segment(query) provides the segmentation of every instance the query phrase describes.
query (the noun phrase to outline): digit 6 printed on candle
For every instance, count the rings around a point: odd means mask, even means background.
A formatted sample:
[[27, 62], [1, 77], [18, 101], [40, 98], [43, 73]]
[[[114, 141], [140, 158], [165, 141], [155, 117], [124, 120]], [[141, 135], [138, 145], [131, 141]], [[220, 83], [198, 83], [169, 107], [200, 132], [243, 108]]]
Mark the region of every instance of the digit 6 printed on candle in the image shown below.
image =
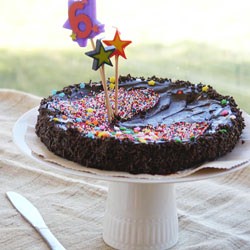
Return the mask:
[[[88, 38], [94, 27], [93, 26], [91, 19], [88, 15], [82, 14], [82, 13], [77, 15], [77, 11], [85, 8], [85, 2], [83, 1], [79, 2], [74, 2], [70, 7], [68, 11], [69, 19], [70, 24], [73, 32], [75, 33], [77, 38]], [[84, 30], [81, 30], [80, 28], [80, 24], [83, 23], [85, 27], [84, 26]]]

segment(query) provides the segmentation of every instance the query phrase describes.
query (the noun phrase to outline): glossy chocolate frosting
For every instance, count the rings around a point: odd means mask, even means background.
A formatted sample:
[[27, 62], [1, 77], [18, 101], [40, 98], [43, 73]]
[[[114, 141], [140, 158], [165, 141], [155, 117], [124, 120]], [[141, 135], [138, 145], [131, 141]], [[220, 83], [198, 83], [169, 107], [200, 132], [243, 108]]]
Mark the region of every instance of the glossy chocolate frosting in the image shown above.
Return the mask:
[[[230, 107], [230, 101], [232, 101], [230, 97], [226, 97], [227, 103], [223, 105], [221, 103], [224, 97], [218, 95], [210, 86], [208, 92], [202, 92], [202, 84], [194, 85], [188, 82], [180, 81], [173, 83], [169, 80], [156, 79], [154, 86], [148, 86], [148, 80], [141, 81], [140, 79], [134, 81], [122, 83], [120, 85], [121, 87], [130, 88], [153, 88], [154, 91], [160, 95], [159, 103], [153, 108], [149, 110], [144, 114], [138, 115], [129, 121], [121, 122], [120, 125], [127, 127], [146, 126], [149, 124], [155, 126], [163, 123], [169, 125], [174, 123], [183, 121], [192, 123], [197, 122], [202, 122], [206, 121], [210, 124], [210, 128], [207, 131], [207, 133], [214, 132], [219, 125], [232, 125], [231, 119], [233, 112]], [[228, 112], [226, 117], [222, 115], [224, 111]]]

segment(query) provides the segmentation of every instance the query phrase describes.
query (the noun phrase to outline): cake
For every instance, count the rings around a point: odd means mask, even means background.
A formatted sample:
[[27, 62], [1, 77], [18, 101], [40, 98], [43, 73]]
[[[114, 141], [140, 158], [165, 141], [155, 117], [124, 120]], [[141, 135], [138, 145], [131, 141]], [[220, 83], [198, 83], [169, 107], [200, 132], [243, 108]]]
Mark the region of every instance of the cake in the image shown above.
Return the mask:
[[[103, 170], [127, 172], [133, 174], [156, 174], [165, 175], [196, 167], [205, 162], [214, 160], [230, 152], [238, 142], [244, 126], [244, 118], [233, 97], [221, 95], [211, 85], [195, 84], [185, 81], [172, 81], [171, 79], [155, 77], [146, 78], [145, 77], [119, 76], [118, 113], [112, 121], [108, 122], [103, 89], [101, 83], [97, 82], [80, 83], [66, 87], [41, 100], [36, 126], [36, 134], [51, 152], [63, 158], [70, 160], [88, 168], [94, 168]], [[114, 82], [110, 77], [108, 81], [110, 102], [114, 107]]]

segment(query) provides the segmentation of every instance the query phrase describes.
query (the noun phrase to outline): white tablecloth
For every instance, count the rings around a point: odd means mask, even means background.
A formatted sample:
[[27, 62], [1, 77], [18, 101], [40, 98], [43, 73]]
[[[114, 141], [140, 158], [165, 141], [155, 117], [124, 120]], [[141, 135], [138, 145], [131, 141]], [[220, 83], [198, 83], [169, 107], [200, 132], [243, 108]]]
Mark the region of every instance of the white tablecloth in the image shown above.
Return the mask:
[[[49, 249], [37, 233], [12, 206], [6, 197], [6, 191], [15, 191], [27, 197], [40, 211], [49, 227], [66, 249], [111, 249], [102, 241], [102, 224], [105, 208], [105, 203], [107, 195], [107, 182], [94, 180], [81, 177], [68, 173], [63, 174], [38, 163], [22, 153], [14, 144], [12, 138], [12, 127], [20, 115], [39, 104], [41, 98], [24, 93], [11, 90], [0, 90], [0, 225], [0, 249], [8, 250], [19, 249]], [[173, 249], [250, 249], [250, 167], [222, 177], [190, 183], [176, 184], [177, 200], [177, 208], [179, 220], [179, 241]]]

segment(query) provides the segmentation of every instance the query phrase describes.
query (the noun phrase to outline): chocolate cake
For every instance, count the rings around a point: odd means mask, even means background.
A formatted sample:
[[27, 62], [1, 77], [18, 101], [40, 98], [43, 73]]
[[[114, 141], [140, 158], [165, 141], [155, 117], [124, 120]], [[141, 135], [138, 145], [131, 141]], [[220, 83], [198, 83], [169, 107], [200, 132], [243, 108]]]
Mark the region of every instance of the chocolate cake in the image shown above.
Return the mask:
[[[92, 82], [72, 85], [54, 93], [41, 101], [36, 127], [36, 133], [49, 150], [64, 158], [78, 163], [86, 167], [114, 171], [121, 171], [136, 174], [144, 173], [165, 175], [186, 169], [196, 167], [205, 162], [213, 160], [226, 154], [232, 150], [238, 141], [245, 125], [241, 112], [238, 108], [233, 97], [221, 95], [209, 85], [195, 84], [185, 81], [173, 81], [169, 79], [153, 77], [146, 79], [142, 77], [138, 78], [129, 75], [119, 77], [118, 112], [112, 122], [108, 122], [103, 88], [101, 84]], [[114, 105], [114, 82], [109, 78], [109, 96], [112, 107]]]

